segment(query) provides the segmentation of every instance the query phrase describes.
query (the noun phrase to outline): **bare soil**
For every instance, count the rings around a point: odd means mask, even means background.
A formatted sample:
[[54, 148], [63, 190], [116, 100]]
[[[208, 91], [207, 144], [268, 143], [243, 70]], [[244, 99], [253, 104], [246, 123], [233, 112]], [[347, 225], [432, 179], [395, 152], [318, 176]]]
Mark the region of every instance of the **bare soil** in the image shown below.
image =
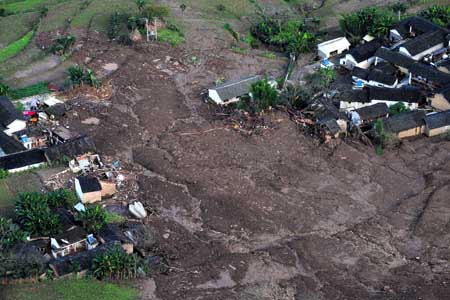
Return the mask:
[[268, 116], [273, 126], [258, 135], [242, 135], [213, 114], [214, 108], [202, 101], [201, 92], [221, 76], [230, 79], [267, 71], [282, 75], [287, 60], [271, 60], [254, 55], [242, 56], [227, 50], [229, 40], [214, 27], [192, 21], [187, 32], [187, 44], [175, 49], [162, 43], [142, 44], [126, 47], [107, 42], [103, 37], [93, 34], [73, 59], [80, 62], [90, 61], [88, 65], [99, 72], [111, 63], [119, 67], [105, 77], [114, 88], [111, 100], [95, 101], [81, 96], [71, 101], [73, 109], [62, 123], [94, 137], [100, 152], [128, 161], [139, 173], [140, 200], [154, 212], [144, 222], [155, 230], [159, 246], [167, 255], [171, 268], [170, 273], [139, 282], [143, 290], [142, 299], [162, 300], [191, 299], [263, 300], [267, 299], [378, 300], [426, 299], [443, 300], [450, 298], [450, 201], [450, 140], [446, 137], [428, 139], [424, 137], [406, 141], [397, 151], [388, 151], [382, 156], [376, 156], [374, 150], [349, 140], [340, 142], [333, 151], [303, 133], [281, 112], [274, 112]]

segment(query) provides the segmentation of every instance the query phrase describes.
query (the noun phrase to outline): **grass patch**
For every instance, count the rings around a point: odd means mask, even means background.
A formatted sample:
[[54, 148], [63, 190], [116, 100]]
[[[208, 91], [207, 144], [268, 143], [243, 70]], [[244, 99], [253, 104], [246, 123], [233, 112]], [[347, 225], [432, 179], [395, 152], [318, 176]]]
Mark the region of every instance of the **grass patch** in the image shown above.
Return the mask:
[[40, 6], [46, 2], [46, 0], [26, 0], [22, 1], [18, 1], [2, 5], [0, 7], [6, 9], [6, 10], [11, 12], [16, 13], [24, 11], [29, 11], [34, 9]]
[[32, 96], [37, 95], [48, 93], [51, 91], [48, 88], [48, 84], [44, 82], [40, 83], [38, 83], [27, 87], [13, 90], [9, 93], [9, 96], [13, 99], [19, 99]]
[[243, 48], [234, 46], [230, 48], [231, 51], [236, 53], [241, 54], [243, 55], [248, 54], [248, 49]]
[[37, 175], [30, 172], [18, 174], [11, 174], [6, 178], [0, 180], [0, 216], [11, 217], [14, 215], [14, 205], [19, 193], [25, 192], [40, 191], [41, 187], [40, 181]]
[[113, 212], [107, 212], [106, 217], [106, 221], [108, 224], [117, 223], [124, 223], [126, 220], [127, 219], [123, 216]]
[[173, 30], [167, 29], [162, 29], [158, 31], [158, 40], [163, 42], [167, 42], [171, 44], [171, 45], [175, 47], [185, 41], [184, 37], [178, 32]]
[[22, 51], [30, 42], [34, 34], [34, 30], [32, 30], [28, 32], [28, 33], [18, 40], [12, 43], [8, 46], [0, 51], [0, 63], [1, 63], [16, 55]]
[[69, 279], [65, 280], [49, 281], [32, 284], [22, 284], [5, 286], [0, 288], [2, 290], [3, 298], [1, 299], [16, 300], [33, 300], [37, 299], [42, 300], [79, 300], [84, 299], [107, 300], [135, 300], [138, 296], [138, 292], [135, 288], [121, 286], [111, 283], [90, 279]]
[[265, 52], [259, 55], [259, 56], [269, 59], [275, 59], [277, 58], [276, 54], [275, 54], [272, 52], [266, 51], [268, 52]]
[[[7, 46], [11, 43], [19, 39], [31, 30], [38, 20], [38, 13], [25, 13], [20, 15], [20, 18], [16, 15], [12, 15], [0, 18], [0, 49], [1, 49]], [[12, 27], [15, 30], [11, 30]]]

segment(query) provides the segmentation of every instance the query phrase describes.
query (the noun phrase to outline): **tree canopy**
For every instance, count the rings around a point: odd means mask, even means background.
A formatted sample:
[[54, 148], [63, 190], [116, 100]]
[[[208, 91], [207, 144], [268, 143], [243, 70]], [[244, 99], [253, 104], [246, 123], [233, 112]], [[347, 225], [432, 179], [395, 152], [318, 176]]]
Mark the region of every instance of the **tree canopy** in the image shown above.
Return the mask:
[[419, 14], [424, 17], [441, 26], [446, 27], [450, 25], [450, 5], [434, 5], [424, 10]]

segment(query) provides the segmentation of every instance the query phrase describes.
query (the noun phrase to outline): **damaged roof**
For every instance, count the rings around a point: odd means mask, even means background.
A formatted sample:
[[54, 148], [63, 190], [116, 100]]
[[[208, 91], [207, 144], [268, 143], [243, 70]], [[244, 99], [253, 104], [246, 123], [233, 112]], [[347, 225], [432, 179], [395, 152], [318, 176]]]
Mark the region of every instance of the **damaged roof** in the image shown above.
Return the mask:
[[369, 73], [367, 78], [369, 81], [373, 81], [384, 84], [389, 85], [393, 85], [395, 84], [397, 80], [396, 76], [384, 72], [378, 69], [372, 69]]
[[392, 29], [394, 29], [398, 31], [403, 37], [405, 37], [410, 34], [409, 33], [411, 29], [416, 35], [420, 35], [425, 33], [439, 29], [441, 27], [424, 18], [417, 16], [413, 16], [415, 17], [408, 18], [404, 20], [403, 20], [392, 27]]
[[2, 131], [0, 131], [0, 156], [2, 156], [19, 152], [26, 150], [22, 143], [21, 143], [12, 137], [11, 137], [7, 135]]
[[18, 119], [23, 119], [21, 114], [19, 111], [9, 99], [8, 97], [4, 96], [0, 96], [0, 125], [6, 127], [14, 121]]
[[447, 111], [439, 112], [426, 115], [425, 122], [429, 130], [448, 126], [450, 126], [450, 110]]
[[361, 120], [373, 120], [379, 118], [384, 117], [388, 114], [389, 110], [387, 105], [384, 103], [376, 103], [376, 104], [368, 106], [363, 107], [355, 110], [358, 114], [360, 116]]
[[448, 31], [442, 29], [438, 29], [430, 32], [425, 33], [417, 37], [406, 42], [399, 46], [407, 49], [408, 53], [414, 56], [427, 50], [441, 43], [447, 42], [446, 37]]
[[[87, 238], [87, 234], [86, 230], [79, 226], [72, 226], [67, 230], [55, 236], [52, 237], [57, 240], [61, 247], [76, 243], [83, 240]], [[61, 241], [64, 240], [68, 242], [68, 244], [64, 242]]]
[[395, 65], [409, 69], [416, 61], [409, 57], [398, 52], [392, 51], [386, 48], [382, 47], [376, 51], [375, 56], [378, 57]]
[[427, 65], [419, 62], [415, 62], [409, 69], [410, 72], [416, 77], [420, 77], [441, 86], [444, 86], [450, 83], [450, 74], [445, 73], [438, 70], [430, 65]]
[[369, 92], [369, 100], [378, 100], [393, 101], [413, 103], [421, 103], [423, 99], [420, 89], [413, 87], [394, 88], [372, 87], [372, 86], [368, 88]]
[[29, 166], [46, 162], [46, 158], [42, 149], [31, 149], [33, 150], [24, 151], [0, 157], [0, 169], [11, 170]]
[[378, 49], [382, 46], [382, 43], [380, 39], [376, 39], [374, 40], [366, 43], [353, 48], [349, 51], [349, 53], [358, 63], [366, 60], [372, 57], [373, 57], [377, 50]]
[[90, 152], [95, 153], [95, 145], [91, 138], [87, 136], [82, 136], [69, 141], [64, 143], [53, 146], [45, 150], [45, 155], [50, 163], [60, 161], [67, 158], [71, 159], [77, 156]]
[[407, 130], [422, 126], [425, 124], [425, 119], [426, 115], [424, 111], [420, 110], [413, 110], [415, 111], [404, 112], [388, 118], [383, 121], [387, 130], [394, 133], [398, 133]]
[[240, 97], [249, 93], [251, 85], [262, 79], [262, 76], [258, 75], [250, 77], [240, 80], [236, 81], [228, 82], [222, 85], [220, 85], [210, 89], [211, 90], [215, 90], [219, 96], [223, 100], [228, 100], [236, 97]]
[[357, 67], [354, 67], [352, 71], [352, 76], [365, 80], [366, 80], [369, 74], [369, 70]]
[[99, 181], [96, 177], [88, 176], [81, 176], [76, 178], [78, 181], [80, 185], [81, 189], [83, 193], [87, 193], [101, 191], [101, 185]]

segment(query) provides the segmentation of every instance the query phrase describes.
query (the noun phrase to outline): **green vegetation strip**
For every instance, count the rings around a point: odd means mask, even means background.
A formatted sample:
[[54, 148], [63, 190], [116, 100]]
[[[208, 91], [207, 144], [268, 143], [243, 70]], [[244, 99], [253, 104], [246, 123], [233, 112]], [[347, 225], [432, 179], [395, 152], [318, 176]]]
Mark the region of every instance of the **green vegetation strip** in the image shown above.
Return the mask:
[[47, 93], [51, 92], [48, 88], [48, 84], [46, 82], [42, 82], [23, 88], [11, 90], [8, 94], [12, 99], [19, 99]]
[[42, 300], [79, 300], [84, 299], [107, 300], [132, 300], [137, 299], [138, 293], [136, 289], [128, 287], [123, 287], [115, 284], [103, 282], [92, 279], [72, 279], [68, 280], [49, 281], [33, 284], [24, 284], [4, 286], [5, 287], [0, 286], [0, 290], [2, 291], [3, 299], [16, 300], [33, 300], [37, 299]]
[[47, 1], [48, 0], [25, 0], [23, 1], [18, 1], [10, 3], [4, 5], [0, 5], [0, 8], [3, 8], [14, 13], [16, 13], [24, 11], [28, 11], [32, 10], [36, 8]]
[[5, 48], [0, 50], [0, 63], [1, 63], [16, 55], [22, 51], [30, 42], [34, 34], [34, 30], [32, 30], [18, 40], [12, 43]]
[[158, 40], [159, 40], [163, 42], [167, 42], [171, 44], [171, 45], [175, 47], [185, 41], [184, 37], [178, 32], [173, 30], [167, 29], [161, 29], [158, 33]]

